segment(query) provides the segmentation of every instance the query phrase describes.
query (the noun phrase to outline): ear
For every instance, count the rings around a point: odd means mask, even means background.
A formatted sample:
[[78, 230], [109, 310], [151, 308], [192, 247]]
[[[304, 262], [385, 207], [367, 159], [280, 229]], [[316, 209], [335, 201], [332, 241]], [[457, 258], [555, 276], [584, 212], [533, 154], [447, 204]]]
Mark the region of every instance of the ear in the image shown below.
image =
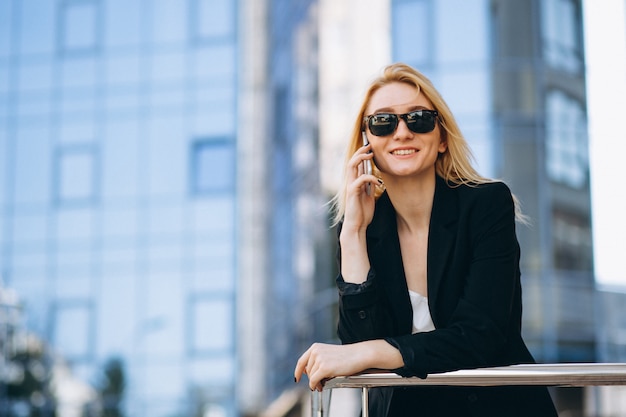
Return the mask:
[[442, 138], [440, 141], [438, 148], [438, 152], [441, 154], [445, 153], [448, 147], [447, 141]]

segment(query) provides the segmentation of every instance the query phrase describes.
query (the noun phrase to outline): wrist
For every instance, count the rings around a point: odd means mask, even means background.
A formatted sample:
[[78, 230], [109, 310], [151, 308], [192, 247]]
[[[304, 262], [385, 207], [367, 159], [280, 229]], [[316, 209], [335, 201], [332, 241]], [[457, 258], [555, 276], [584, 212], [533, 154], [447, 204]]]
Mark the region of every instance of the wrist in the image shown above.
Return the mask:
[[363, 344], [363, 357], [362, 357], [364, 368], [362, 369], [381, 369], [390, 370], [400, 368], [404, 366], [404, 362], [398, 349], [382, 339], [374, 340], [359, 342]]

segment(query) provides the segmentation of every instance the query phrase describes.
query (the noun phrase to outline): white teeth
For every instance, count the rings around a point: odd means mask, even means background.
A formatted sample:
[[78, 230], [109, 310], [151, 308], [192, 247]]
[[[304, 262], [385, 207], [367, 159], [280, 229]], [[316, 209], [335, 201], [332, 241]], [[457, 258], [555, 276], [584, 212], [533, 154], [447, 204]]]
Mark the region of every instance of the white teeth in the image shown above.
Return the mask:
[[413, 149], [409, 150], [396, 150], [392, 152], [392, 154], [397, 155], [407, 155], [417, 152]]

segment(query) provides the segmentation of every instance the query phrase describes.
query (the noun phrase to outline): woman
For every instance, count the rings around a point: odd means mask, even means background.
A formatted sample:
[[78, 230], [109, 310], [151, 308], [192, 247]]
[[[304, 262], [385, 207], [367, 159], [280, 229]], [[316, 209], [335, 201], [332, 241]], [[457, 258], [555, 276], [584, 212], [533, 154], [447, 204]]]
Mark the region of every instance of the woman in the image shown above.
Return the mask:
[[[345, 184], [335, 200], [339, 237], [339, 316], [338, 333], [343, 345], [313, 344], [300, 358], [295, 369], [295, 380], [299, 381], [303, 373], [307, 373], [310, 388], [321, 390], [324, 378], [353, 374], [372, 368], [392, 370], [401, 375], [425, 378], [429, 374], [454, 370], [534, 362], [521, 337], [521, 295], [519, 261], [520, 252], [515, 230], [516, 204], [508, 187], [504, 183], [483, 178], [471, 166], [469, 149], [447, 105], [428, 79], [408, 65], [395, 64], [386, 68], [381, 76], [370, 86], [354, 127], [347, 158]], [[371, 416], [557, 416], [546, 387], [413, 387], [371, 389]], [[367, 163], [373, 164], [372, 174], [367, 173]]]

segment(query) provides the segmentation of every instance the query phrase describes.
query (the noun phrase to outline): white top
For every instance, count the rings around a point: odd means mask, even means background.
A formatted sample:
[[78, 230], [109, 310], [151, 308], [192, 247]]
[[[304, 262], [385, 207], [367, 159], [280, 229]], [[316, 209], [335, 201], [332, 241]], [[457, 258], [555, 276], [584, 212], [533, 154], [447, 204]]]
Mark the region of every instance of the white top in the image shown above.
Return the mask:
[[409, 290], [410, 301], [411, 301], [413, 312], [413, 326], [412, 333], [425, 332], [431, 331], [435, 329], [430, 313], [428, 305], [428, 298], [416, 292]]

